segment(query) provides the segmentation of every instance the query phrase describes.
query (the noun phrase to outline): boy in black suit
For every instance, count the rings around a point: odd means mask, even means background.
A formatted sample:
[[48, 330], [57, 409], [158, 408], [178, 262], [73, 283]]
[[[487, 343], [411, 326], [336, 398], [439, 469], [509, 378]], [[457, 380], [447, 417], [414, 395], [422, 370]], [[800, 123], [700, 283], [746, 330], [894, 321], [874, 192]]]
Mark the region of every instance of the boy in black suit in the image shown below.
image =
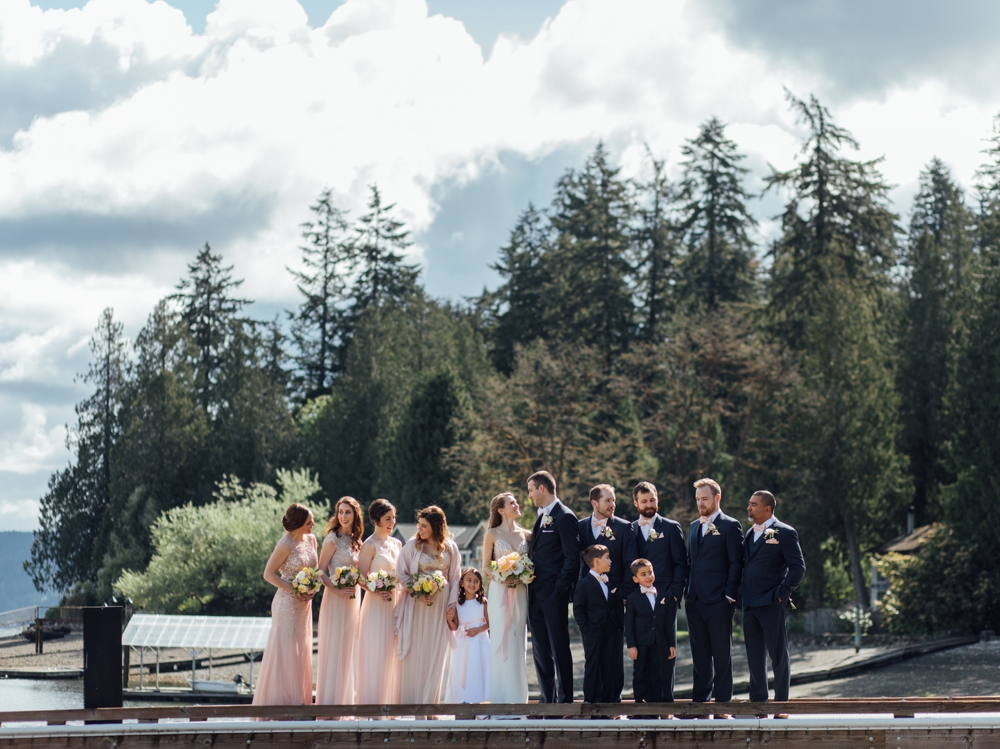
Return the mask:
[[654, 586], [655, 576], [652, 564], [646, 559], [638, 558], [631, 565], [632, 577], [638, 588], [629, 595], [626, 601], [625, 632], [628, 655], [633, 661], [633, 689], [635, 702], [673, 702], [674, 665], [676, 656], [676, 602], [667, 590], [660, 594]]
[[607, 573], [611, 570], [612, 564], [609, 550], [606, 546], [595, 544], [584, 550], [583, 559], [591, 571], [578, 582], [574, 595], [573, 606], [574, 617], [580, 629], [585, 653], [584, 701], [590, 703], [611, 701], [614, 684], [612, 679], [614, 658], [621, 660], [618, 632], [621, 628], [621, 615], [622, 605], [620, 595], [609, 590]]

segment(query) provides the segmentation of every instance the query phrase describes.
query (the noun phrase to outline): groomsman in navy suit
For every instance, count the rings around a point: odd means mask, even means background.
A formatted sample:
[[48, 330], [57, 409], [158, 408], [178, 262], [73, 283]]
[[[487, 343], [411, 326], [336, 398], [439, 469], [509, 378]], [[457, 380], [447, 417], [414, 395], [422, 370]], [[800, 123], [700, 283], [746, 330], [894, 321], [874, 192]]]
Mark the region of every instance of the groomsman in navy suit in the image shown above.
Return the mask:
[[573, 511], [560, 502], [556, 495], [556, 482], [548, 471], [538, 471], [527, 480], [528, 493], [538, 512], [533, 529], [531, 558], [535, 566], [535, 579], [528, 587], [528, 622], [531, 633], [533, 656], [542, 703], [570, 703], [574, 702], [573, 685], [573, 665], [568, 627], [568, 607], [574, 585], [577, 581], [580, 558], [578, 519]]
[[[615, 516], [616, 500], [614, 488], [607, 484], [599, 484], [591, 489], [589, 496], [593, 514], [579, 521], [579, 545], [581, 554], [592, 545], [599, 544], [608, 548], [612, 565], [608, 573], [610, 593], [618, 596], [624, 606], [623, 578], [629, 575], [628, 567], [623, 562], [625, 541], [629, 528], [629, 523], [623, 519]], [[611, 662], [611, 678], [603, 681], [604, 687], [599, 702], [621, 702], [621, 693], [624, 686], [624, 668], [622, 654], [624, 645], [623, 634], [620, 629], [614, 632], [619, 656]], [[580, 580], [591, 572], [588, 564], [580, 564]]]
[[704, 478], [694, 482], [699, 519], [691, 524], [689, 532], [690, 577], [685, 601], [693, 663], [693, 683], [692, 702], [707, 702], [714, 695], [716, 702], [730, 702], [733, 694], [732, 653], [732, 626], [743, 561], [743, 534], [740, 522], [720, 512], [721, 488], [713, 479]]
[[788, 701], [790, 686], [790, 670], [785, 617], [792, 595], [802, 581], [805, 571], [804, 559], [795, 529], [774, 517], [776, 499], [771, 492], [762, 489], [751, 496], [746, 510], [753, 525], [745, 537], [742, 595], [744, 633], [750, 676], [750, 701], [768, 702], [766, 656], [770, 656], [775, 682], [775, 701]]

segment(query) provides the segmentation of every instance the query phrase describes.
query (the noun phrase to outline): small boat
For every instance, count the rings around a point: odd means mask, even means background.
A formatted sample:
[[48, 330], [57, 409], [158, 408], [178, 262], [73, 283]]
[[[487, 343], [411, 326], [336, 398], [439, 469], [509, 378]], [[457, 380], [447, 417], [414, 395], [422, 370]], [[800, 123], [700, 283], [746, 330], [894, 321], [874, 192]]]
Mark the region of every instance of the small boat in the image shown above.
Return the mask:
[[[43, 621], [42, 630], [42, 637], [43, 641], [47, 641], [62, 638], [68, 635], [72, 631], [71, 627], [65, 624], [50, 624]], [[22, 630], [21, 635], [30, 642], [36, 642], [36, 624], [33, 622]]]
[[241, 675], [237, 674], [232, 681], [219, 681], [191, 679], [187, 680], [193, 691], [196, 692], [216, 694], [244, 694], [249, 693], [250, 689], [243, 679]]

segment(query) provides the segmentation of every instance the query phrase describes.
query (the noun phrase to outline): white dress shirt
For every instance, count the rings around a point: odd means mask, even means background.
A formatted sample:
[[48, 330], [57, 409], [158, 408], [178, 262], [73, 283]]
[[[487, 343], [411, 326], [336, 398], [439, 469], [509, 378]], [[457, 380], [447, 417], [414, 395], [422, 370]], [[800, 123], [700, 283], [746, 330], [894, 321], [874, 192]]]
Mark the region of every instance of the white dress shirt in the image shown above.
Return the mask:
[[589, 574], [593, 575], [598, 582], [601, 587], [603, 593], [606, 600], [608, 599], [609, 593], [607, 585], [601, 578], [599, 574], [595, 570], [591, 569]]
[[760, 537], [763, 533], [764, 529], [771, 527], [775, 523], [776, 519], [772, 514], [772, 517], [770, 518], [760, 527], [763, 529], [754, 533], [753, 541], [755, 542], [759, 541]]
[[714, 523], [715, 521], [721, 513], [721, 509], [715, 512], [709, 519], [707, 523], [702, 523], [700, 530], [702, 538], [707, 532], [708, 526]]
[[648, 519], [640, 516], [639, 521], [639, 528], [645, 541], [648, 541], [650, 532], [653, 528], [655, 523], [656, 515], [652, 518]]

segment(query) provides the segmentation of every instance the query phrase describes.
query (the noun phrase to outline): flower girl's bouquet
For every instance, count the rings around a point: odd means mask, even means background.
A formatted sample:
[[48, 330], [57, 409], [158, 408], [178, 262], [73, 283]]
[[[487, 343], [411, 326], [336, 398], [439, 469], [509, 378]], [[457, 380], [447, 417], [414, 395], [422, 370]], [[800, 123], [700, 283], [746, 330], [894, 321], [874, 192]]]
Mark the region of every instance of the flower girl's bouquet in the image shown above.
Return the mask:
[[490, 570], [495, 580], [506, 584], [508, 588], [514, 588], [519, 583], [527, 585], [533, 581], [535, 576], [534, 565], [530, 558], [515, 551], [503, 556], [498, 560], [490, 561]]
[[398, 578], [391, 573], [383, 570], [369, 572], [365, 582], [365, 586], [369, 591], [374, 593], [389, 592], [393, 590], [398, 583]]
[[322, 586], [322, 581], [320, 571], [313, 567], [303, 567], [294, 577], [289, 580], [295, 594], [302, 596], [318, 593]]
[[[332, 580], [333, 587], [337, 589], [353, 589], [358, 585], [360, 577], [357, 567], [344, 566], [335, 568]], [[355, 598], [354, 591], [350, 596], [351, 600]]]
[[424, 597], [429, 599], [444, 588], [448, 583], [442, 572], [438, 571], [432, 573], [422, 573], [412, 576], [407, 587], [410, 596], [416, 598]]

